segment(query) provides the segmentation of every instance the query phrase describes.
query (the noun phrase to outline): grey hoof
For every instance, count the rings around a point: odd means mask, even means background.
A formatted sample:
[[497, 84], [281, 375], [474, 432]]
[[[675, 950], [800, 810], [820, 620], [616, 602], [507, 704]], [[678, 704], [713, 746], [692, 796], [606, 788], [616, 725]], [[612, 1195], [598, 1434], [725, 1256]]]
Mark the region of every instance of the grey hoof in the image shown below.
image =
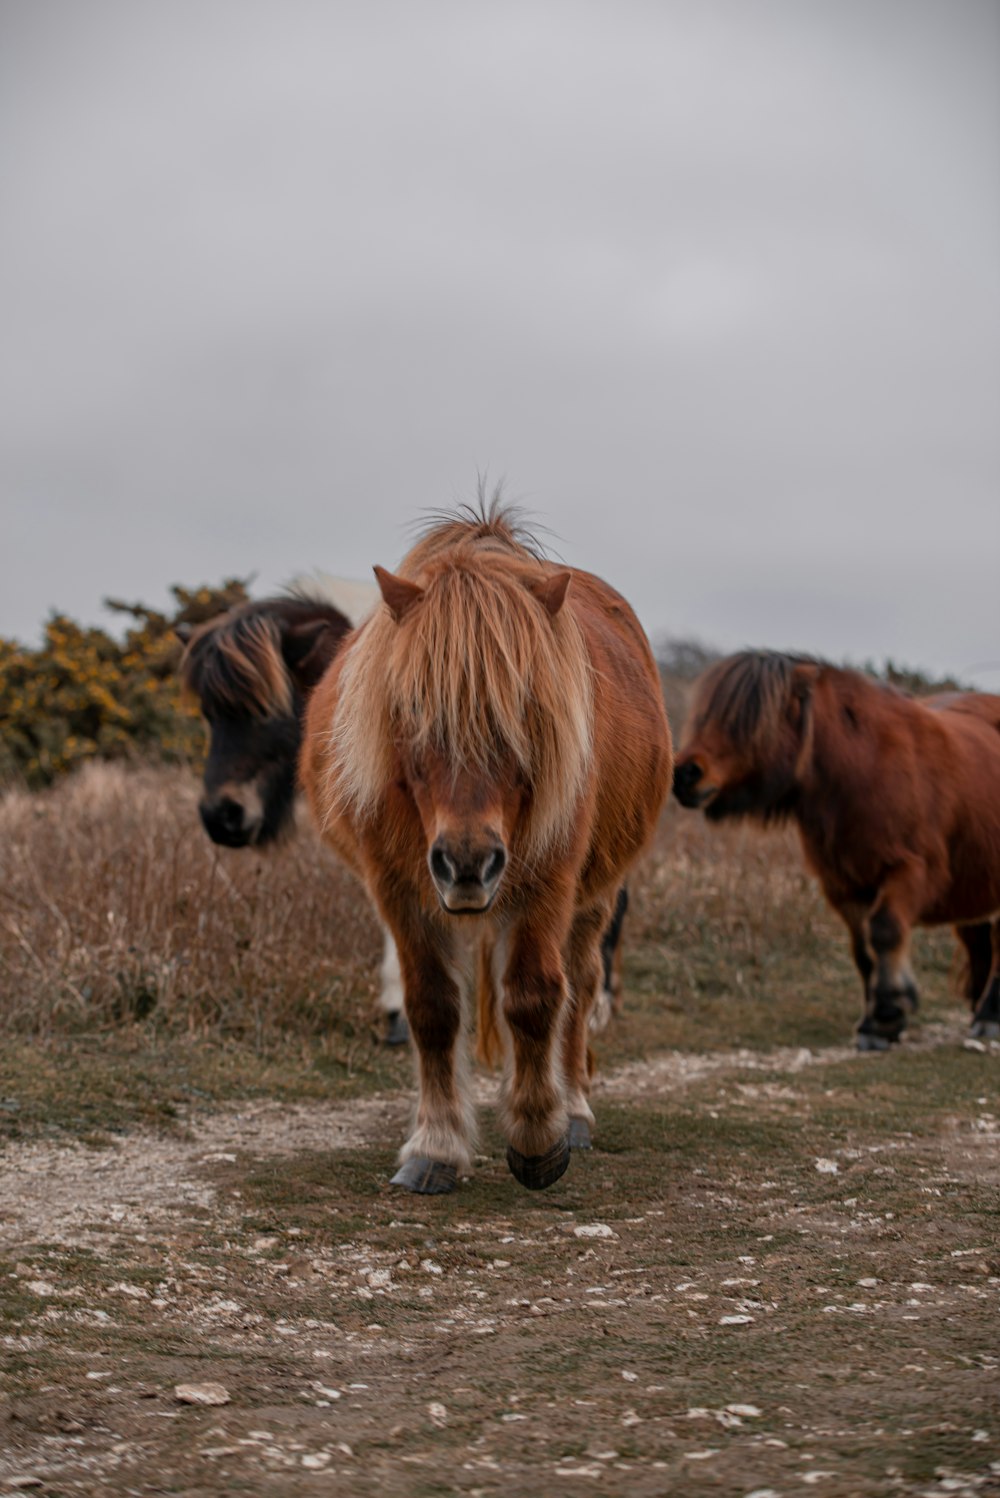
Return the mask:
[[392, 1178], [390, 1184], [404, 1187], [415, 1193], [426, 1194], [444, 1194], [453, 1191], [457, 1185], [457, 1170], [454, 1165], [432, 1160], [426, 1157], [413, 1157], [405, 1162]]
[[387, 1046], [399, 1046], [408, 1043], [411, 1034], [405, 1014], [399, 1010], [386, 1013], [386, 1026], [384, 1042]]
[[858, 1033], [856, 1037], [856, 1047], [859, 1052], [884, 1052], [889, 1050], [893, 1043], [888, 1037], [869, 1033]]
[[988, 1040], [1000, 1040], [1000, 1022], [991, 1020], [973, 1020], [970, 1029], [970, 1037]]
[[568, 1139], [570, 1150], [589, 1150], [592, 1146], [590, 1128], [587, 1120], [577, 1117], [570, 1118]]
[[529, 1190], [542, 1190], [550, 1186], [564, 1174], [570, 1162], [571, 1154], [569, 1133], [566, 1134], [547, 1152], [539, 1156], [525, 1157], [511, 1146], [507, 1147], [507, 1163], [514, 1177]]

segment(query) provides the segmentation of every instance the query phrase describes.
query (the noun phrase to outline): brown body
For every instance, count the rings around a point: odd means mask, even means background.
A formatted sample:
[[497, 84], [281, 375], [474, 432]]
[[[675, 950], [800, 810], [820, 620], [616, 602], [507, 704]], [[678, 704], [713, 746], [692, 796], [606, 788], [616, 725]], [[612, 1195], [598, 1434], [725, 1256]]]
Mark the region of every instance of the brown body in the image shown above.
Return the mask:
[[711, 821], [744, 815], [765, 822], [791, 817], [799, 829], [805, 858], [850, 932], [854, 957], [865, 987], [865, 1007], [857, 1034], [862, 1048], [881, 1048], [898, 1038], [918, 995], [909, 962], [909, 934], [914, 925], [954, 924], [970, 958], [968, 990], [976, 1033], [1000, 1033], [1000, 697], [958, 692], [920, 702], [857, 673], [805, 658], [747, 651], [717, 664], [700, 677], [675, 772], [675, 793], [683, 805], [701, 808]]
[[527, 1186], [547, 1185], [566, 1169], [568, 1124], [579, 1145], [588, 1142], [587, 1020], [601, 981], [600, 943], [623, 875], [652, 832], [671, 778], [670, 740], [655, 665], [642, 630], [622, 597], [597, 577], [547, 564], [518, 538], [510, 519], [496, 509], [443, 522], [416, 545], [395, 576], [376, 569], [386, 605], [348, 642], [308, 702], [301, 780], [322, 836], [362, 877], [399, 948], [407, 1013], [418, 1055], [420, 1092], [415, 1128], [404, 1148], [398, 1182], [417, 1190], [447, 1190], [472, 1158], [472, 1109], [463, 1078], [465, 997], [488, 962], [508, 1061], [501, 1106], [511, 1168]]

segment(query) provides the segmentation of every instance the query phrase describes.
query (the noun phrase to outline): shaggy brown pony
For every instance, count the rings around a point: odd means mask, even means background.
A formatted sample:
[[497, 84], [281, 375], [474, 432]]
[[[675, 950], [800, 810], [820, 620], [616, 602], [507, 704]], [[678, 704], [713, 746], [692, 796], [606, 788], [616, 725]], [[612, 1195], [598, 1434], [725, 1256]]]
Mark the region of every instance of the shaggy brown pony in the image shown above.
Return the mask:
[[709, 820], [746, 816], [766, 824], [791, 818], [797, 825], [807, 863], [819, 878], [826, 897], [847, 924], [866, 999], [856, 1038], [860, 1049], [882, 1049], [899, 1039], [918, 994], [908, 958], [912, 926], [952, 923], [969, 957], [967, 990], [975, 1035], [1000, 1036], [1000, 697], [958, 692], [918, 701], [852, 670], [840, 669], [808, 657], [749, 650], [712, 665], [698, 680], [675, 770], [674, 793], [683, 806], [702, 809]]
[[544, 561], [496, 501], [488, 510], [464, 511], [435, 525], [405, 558], [397, 575], [375, 568], [385, 604], [346, 644], [309, 701], [300, 771], [307, 797], [324, 838], [362, 877], [399, 949], [407, 1012], [417, 1053], [419, 1092], [416, 1120], [393, 1181], [417, 1192], [446, 1192], [471, 1165], [474, 1110], [465, 1077], [466, 998], [487, 951], [508, 1060], [501, 1101], [510, 1169], [527, 1187], [544, 1188], [565, 1172], [573, 1144], [589, 1145], [587, 1022], [601, 978], [600, 944], [624, 873], [651, 833], [669, 785], [672, 749], [656, 669], [642, 630], [625, 601], [602, 580]]

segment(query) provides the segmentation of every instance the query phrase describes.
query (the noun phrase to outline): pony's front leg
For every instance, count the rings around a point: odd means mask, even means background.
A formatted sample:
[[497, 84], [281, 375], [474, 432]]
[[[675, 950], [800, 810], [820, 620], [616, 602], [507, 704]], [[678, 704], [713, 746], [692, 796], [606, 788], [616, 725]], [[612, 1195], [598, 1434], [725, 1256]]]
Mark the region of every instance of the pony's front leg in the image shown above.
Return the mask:
[[431, 940], [410, 938], [397, 940], [408, 1018], [416, 1055], [418, 1079], [418, 1100], [413, 1130], [400, 1152], [400, 1166], [391, 1183], [425, 1194], [438, 1194], [454, 1190], [459, 1175], [471, 1169], [474, 1110], [467, 1084], [464, 1027], [464, 996], [459, 973]]
[[567, 996], [567, 985], [558, 944], [549, 936], [524, 925], [513, 934], [503, 984], [502, 1014], [510, 1035], [509, 1069], [502, 1088], [500, 1104], [501, 1120], [508, 1140], [507, 1161], [514, 1176], [529, 1189], [542, 1189], [554, 1183], [566, 1170], [570, 1157], [567, 1114], [559, 1052], [560, 1021]]
[[905, 903], [894, 899], [890, 891], [879, 900], [868, 920], [868, 940], [874, 962], [868, 986], [865, 1011], [857, 1028], [857, 1045], [859, 1050], [886, 1050], [900, 1039], [909, 1015], [918, 1006], [918, 991], [909, 958], [910, 923]]

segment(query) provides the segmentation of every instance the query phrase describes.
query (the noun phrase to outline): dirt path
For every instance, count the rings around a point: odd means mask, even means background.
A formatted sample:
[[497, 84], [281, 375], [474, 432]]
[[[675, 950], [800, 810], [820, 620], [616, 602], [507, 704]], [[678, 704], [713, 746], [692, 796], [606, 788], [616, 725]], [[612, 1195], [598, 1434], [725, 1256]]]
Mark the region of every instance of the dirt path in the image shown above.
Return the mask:
[[[487, 1123], [475, 1178], [448, 1200], [405, 1197], [385, 1185], [411, 1100], [401, 1092], [338, 1105], [253, 1103], [187, 1119], [183, 1138], [135, 1133], [100, 1150], [45, 1142], [11, 1145], [0, 1181], [0, 1249], [9, 1406], [0, 1461], [0, 1493], [232, 1493], [505, 1494], [626, 1492], [630, 1494], [979, 1494], [1000, 1492], [996, 1326], [1000, 1284], [996, 1229], [1000, 1158], [996, 1105], [1000, 1046], [963, 1051], [959, 1030], [940, 1027], [892, 1058], [856, 1057], [848, 1048], [660, 1056], [610, 1072], [596, 1087], [601, 1144], [543, 1198], [519, 1191], [504, 1169], [501, 1146]], [[219, 1384], [225, 1403], [209, 1408], [179, 1402], [176, 1386]]]
[[[342, 1104], [247, 1102], [205, 1116], [193, 1111], [185, 1120], [182, 1138], [141, 1130], [96, 1149], [72, 1143], [35, 1142], [7, 1145], [0, 1182], [0, 1252], [14, 1252], [34, 1242], [92, 1245], [110, 1230], [124, 1234], [167, 1228], [185, 1220], [192, 1208], [204, 1213], [216, 1199], [216, 1189], [205, 1167], [233, 1161], [242, 1152], [262, 1160], [309, 1151], [338, 1151], [376, 1145], [389, 1149], [403, 1140], [412, 1095], [400, 1090]], [[635, 1100], [670, 1094], [711, 1077], [768, 1071], [793, 1074], [807, 1067], [854, 1058], [849, 1047], [816, 1049], [784, 1047], [765, 1052], [745, 1048], [708, 1054], [672, 1053], [625, 1065], [595, 1079], [595, 1099]], [[480, 1108], [491, 1108], [497, 1093], [496, 1079], [479, 1073], [474, 1081]], [[925, 1048], [956, 1041], [958, 1031], [935, 1027], [913, 1044]]]

